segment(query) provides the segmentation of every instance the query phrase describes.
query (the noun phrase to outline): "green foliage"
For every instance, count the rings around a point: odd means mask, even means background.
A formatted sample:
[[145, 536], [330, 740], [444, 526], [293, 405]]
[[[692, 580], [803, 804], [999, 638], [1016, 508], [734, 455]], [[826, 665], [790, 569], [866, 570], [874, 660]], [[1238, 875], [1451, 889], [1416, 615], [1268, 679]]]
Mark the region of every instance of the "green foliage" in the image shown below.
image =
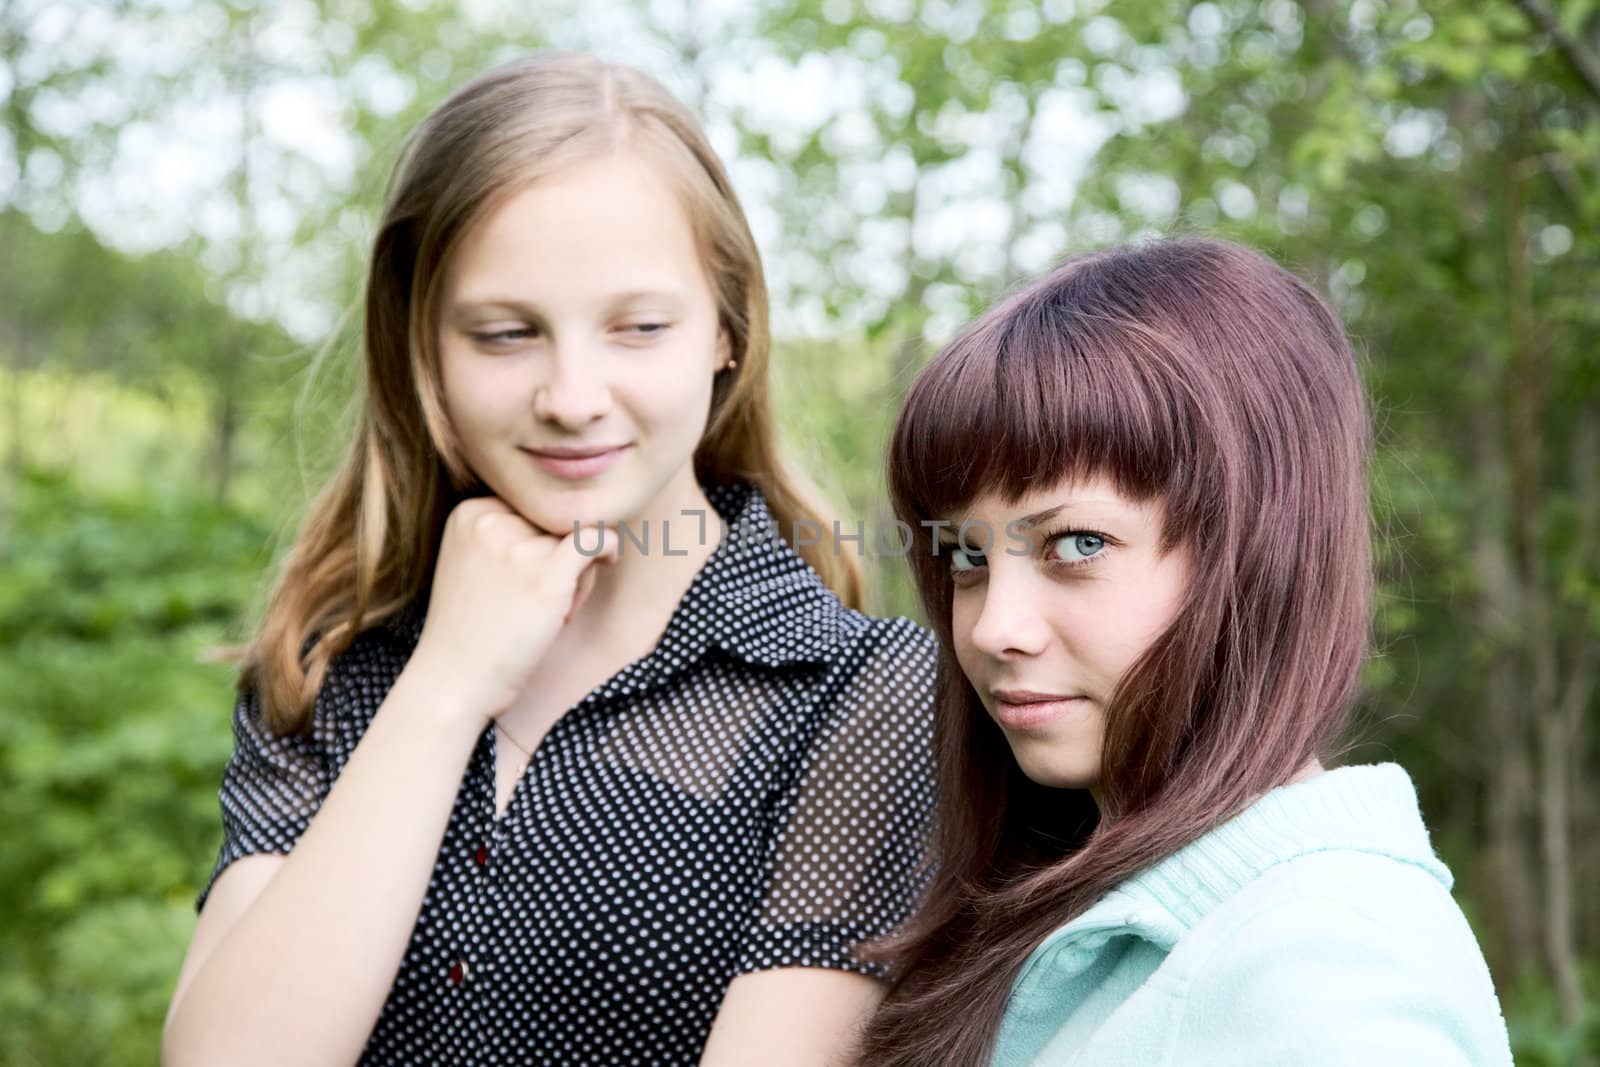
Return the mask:
[[259, 520], [192, 492], [149, 487], [121, 494], [87, 493], [61, 477], [31, 471], [17, 488], [12, 532], [0, 576], [0, 799], [9, 841], [0, 855], [0, 939], [11, 948], [0, 963], [0, 1060], [11, 1063], [145, 1065], [156, 1061], [156, 1043], [173, 979], [193, 924], [193, 899], [218, 836], [216, 788], [230, 749], [231, 670], [214, 659], [221, 643], [237, 637], [237, 625], [265, 567], [268, 530]]
[[[1486, 847], [1495, 783], [1515, 758], [1529, 771], [1514, 826], [1535, 909], [1544, 904], [1534, 744], [1495, 718], [1532, 703], [1530, 603], [1549, 608], [1558, 682], [1600, 631], [1600, 565], [1585, 530], [1595, 477], [1583, 482], [1600, 389], [1600, 120], [1600, 97], [1516, 3], [1455, 0], [1046, 0], [769, 0], [724, 25], [625, 0], [621, 11], [687, 79], [689, 99], [769, 173], [777, 234], [768, 252], [778, 320], [807, 309], [822, 335], [779, 338], [773, 381], [789, 447], [852, 520], [886, 520], [881, 459], [901, 391], [939, 338], [1027, 272], [1076, 249], [1160, 232], [1215, 231], [1267, 248], [1331, 296], [1355, 339], [1373, 400], [1378, 445], [1371, 472], [1379, 527], [1378, 651], [1365, 674], [1366, 759], [1397, 758], [1411, 770], [1469, 916], [1490, 949], [1520, 1063], [1562, 1064], [1600, 1055], [1600, 979], [1588, 973], [1588, 1014], [1571, 1027], [1533, 939], [1523, 977], [1509, 974], [1511, 922]], [[1, 863], [0, 1061], [65, 1064], [153, 1063], [160, 1020], [192, 922], [192, 899], [218, 835], [215, 789], [228, 749], [229, 669], [215, 660], [269, 570], [268, 536], [291, 525], [343, 442], [359, 372], [359, 317], [339, 327], [321, 363], [282, 327], [234, 312], [281, 274], [341, 307], [355, 301], [387, 171], [408, 129], [454, 85], [502, 55], [543, 45], [551, 28], [573, 45], [588, 4], [566, 4], [531, 18], [514, 6], [323, 0], [302, 7], [304, 46], [272, 43], [272, 5], [124, 1], [73, 8], [26, 0], [0, 8], [7, 141], [21, 179], [0, 209], [0, 439], [33, 466], [16, 486], [0, 479], [0, 805], [9, 838]], [[163, 121], [219, 94], [232, 106], [300, 78], [336, 110], [352, 144], [347, 174], [261, 135], [211, 208], [237, 212], [241, 226], [137, 258], [107, 247], [71, 213], [82, 179], [116, 169], [120, 125]], [[727, 65], [822, 65], [831, 88], [857, 81], [866, 89], [808, 128], [773, 121], [762, 98], [719, 92], [714, 72]], [[1579, 947], [1595, 960], [1600, 923], [1582, 889], [1600, 881], [1600, 804], [1581, 788], [1572, 800]], [[77, 31], [107, 10], [137, 34], [187, 39], [193, 64], [135, 68]], [[999, 233], [952, 248], [939, 232], [971, 192], [1000, 205]], [[1543, 0], [1576, 48], [1597, 52], [1600, 2]], [[878, 611], [918, 613], [901, 562], [874, 561]], [[1573, 767], [1594, 771], [1600, 712], [1591, 689], [1573, 743]], [[1516, 403], [1529, 405], [1539, 449], [1533, 460], [1514, 449]], [[63, 124], [64, 100], [97, 97], [99, 110]], [[586, 46], [650, 66], [611, 40]], [[31, 29], [63, 17], [70, 23], [49, 41]]]
[[1560, 1006], [1554, 991], [1546, 984], [1532, 979], [1519, 982], [1510, 992], [1506, 1008], [1514, 1060], [1519, 1067], [1565, 1067], [1600, 1060], [1600, 971], [1590, 965], [1585, 972], [1588, 1008], [1579, 1027], [1569, 1028], [1562, 1023]]

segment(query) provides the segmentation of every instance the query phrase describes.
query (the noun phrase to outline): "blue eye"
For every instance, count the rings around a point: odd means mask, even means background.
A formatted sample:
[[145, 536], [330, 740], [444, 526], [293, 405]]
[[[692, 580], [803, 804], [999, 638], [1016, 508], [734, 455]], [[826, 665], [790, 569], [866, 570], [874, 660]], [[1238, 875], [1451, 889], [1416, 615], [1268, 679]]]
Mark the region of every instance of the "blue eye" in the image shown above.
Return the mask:
[[472, 338], [480, 344], [493, 345], [513, 344], [533, 337], [537, 331], [530, 327], [520, 327], [512, 329], [483, 333], [477, 333], [471, 334]]
[[613, 335], [619, 343], [637, 346], [657, 342], [671, 329], [672, 324], [664, 321], [644, 320], [619, 325], [613, 328]]
[[1096, 534], [1081, 532], [1072, 532], [1053, 538], [1051, 544], [1056, 557], [1067, 562], [1077, 562], [1088, 558], [1100, 552], [1105, 546], [1105, 540]]
[[952, 571], [967, 571], [986, 566], [987, 561], [985, 554], [976, 550], [952, 545], [950, 554]]

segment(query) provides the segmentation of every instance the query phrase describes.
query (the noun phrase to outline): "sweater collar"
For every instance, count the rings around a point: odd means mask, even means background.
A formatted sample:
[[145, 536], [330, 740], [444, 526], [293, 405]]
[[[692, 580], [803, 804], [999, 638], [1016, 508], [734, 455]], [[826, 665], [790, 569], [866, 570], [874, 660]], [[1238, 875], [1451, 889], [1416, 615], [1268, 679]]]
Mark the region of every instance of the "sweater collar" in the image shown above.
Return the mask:
[[1273, 867], [1309, 854], [1333, 850], [1367, 852], [1417, 866], [1449, 889], [1454, 879], [1431, 847], [1412, 782], [1404, 768], [1392, 763], [1336, 768], [1306, 781], [1273, 789], [1238, 814], [1170, 856], [1127, 880], [1047, 939], [1045, 945], [1089, 931], [1119, 929], [1168, 948], [1218, 906]]

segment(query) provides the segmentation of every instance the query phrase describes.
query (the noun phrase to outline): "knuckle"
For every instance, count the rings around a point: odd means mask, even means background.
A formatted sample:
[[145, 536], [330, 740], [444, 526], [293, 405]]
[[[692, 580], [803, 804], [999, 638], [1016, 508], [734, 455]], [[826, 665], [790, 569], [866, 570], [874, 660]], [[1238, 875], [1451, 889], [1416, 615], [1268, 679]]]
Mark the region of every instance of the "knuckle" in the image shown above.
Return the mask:
[[488, 513], [485, 507], [484, 498], [470, 498], [459, 503], [453, 507], [447, 519], [447, 525], [471, 528], [480, 517]]
[[497, 509], [486, 509], [475, 515], [472, 520], [472, 527], [478, 534], [484, 534], [497, 529], [512, 525], [507, 521], [512, 518], [504, 511]]

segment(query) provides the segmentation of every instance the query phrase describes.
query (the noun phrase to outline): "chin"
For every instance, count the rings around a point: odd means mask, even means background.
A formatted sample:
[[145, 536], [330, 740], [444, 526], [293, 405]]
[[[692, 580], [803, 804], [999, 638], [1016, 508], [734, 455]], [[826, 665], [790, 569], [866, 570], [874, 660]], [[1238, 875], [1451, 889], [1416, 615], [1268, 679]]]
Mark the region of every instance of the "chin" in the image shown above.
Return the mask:
[[1020, 750], [1014, 746], [1013, 753], [1021, 770], [1034, 783], [1047, 788], [1070, 789], [1090, 789], [1099, 781], [1098, 767], [1084, 765], [1084, 761], [1063, 757], [1058, 753]]
[[603, 524], [614, 528], [620, 523], [629, 521], [629, 517], [624, 510], [602, 506], [574, 508], [548, 507], [536, 509], [532, 514], [523, 512], [523, 517], [552, 536], [563, 537], [571, 534], [578, 527], [588, 528]]
[[613, 525], [631, 518], [637, 511], [636, 491], [631, 493], [624, 488], [600, 485], [578, 486], [554, 485], [522, 490], [516, 498], [501, 496], [527, 521], [554, 536], [564, 536], [572, 532], [575, 525], [590, 526], [602, 523]]

